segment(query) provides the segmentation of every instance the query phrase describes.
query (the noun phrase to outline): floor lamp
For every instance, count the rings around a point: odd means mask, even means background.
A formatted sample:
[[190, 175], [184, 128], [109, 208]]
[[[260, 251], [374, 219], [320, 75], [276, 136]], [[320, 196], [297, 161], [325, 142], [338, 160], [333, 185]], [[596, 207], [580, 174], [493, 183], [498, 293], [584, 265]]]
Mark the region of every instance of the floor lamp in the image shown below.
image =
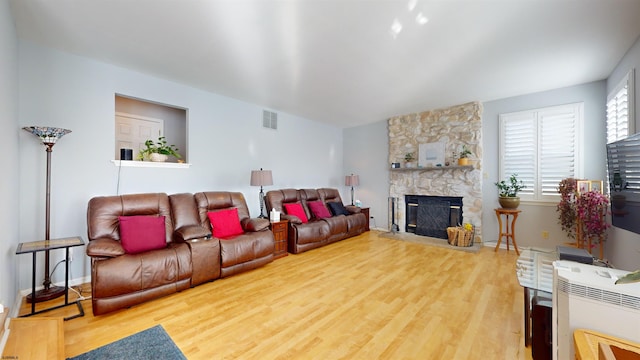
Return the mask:
[[345, 176], [345, 185], [347, 186], [351, 186], [351, 205], [354, 205], [354, 186], [358, 186], [359, 184], [359, 176], [357, 175], [352, 174], [350, 175]]
[[[58, 139], [71, 132], [70, 130], [51, 127], [29, 126], [22, 129], [27, 131], [38, 137], [46, 148], [47, 159], [46, 172], [46, 199], [45, 242], [50, 241], [50, 199], [51, 177], [51, 157], [52, 149]], [[27, 295], [27, 303], [47, 301], [59, 297], [65, 293], [65, 288], [58, 286], [51, 286], [51, 280], [49, 271], [50, 267], [50, 253], [48, 249], [45, 252], [45, 263], [43, 289], [31, 294]]]
[[260, 202], [260, 213], [259, 218], [268, 218], [264, 212], [264, 199], [263, 186], [268, 186], [273, 185], [272, 173], [271, 170], [263, 170], [261, 167], [260, 170], [252, 170], [251, 174], [251, 178], [250, 185], [253, 186], [260, 186], [259, 200]]

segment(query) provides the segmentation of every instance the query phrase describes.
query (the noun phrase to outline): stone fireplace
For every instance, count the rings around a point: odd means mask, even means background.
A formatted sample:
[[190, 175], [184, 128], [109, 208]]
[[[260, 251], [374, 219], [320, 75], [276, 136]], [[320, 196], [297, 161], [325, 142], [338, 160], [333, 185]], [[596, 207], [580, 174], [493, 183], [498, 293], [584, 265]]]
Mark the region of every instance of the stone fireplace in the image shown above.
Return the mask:
[[[398, 224], [401, 232], [407, 232], [408, 216], [418, 216], [417, 208], [414, 215], [408, 207], [406, 195], [422, 195], [428, 198], [439, 196], [448, 199], [462, 199], [460, 211], [461, 223], [472, 223], [475, 227], [476, 242], [481, 242], [482, 230], [481, 216], [482, 210], [482, 139], [481, 122], [482, 106], [478, 101], [448, 108], [393, 117], [388, 120], [389, 150], [389, 164], [403, 161], [405, 154], [411, 152], [418, 155], [420, 144], [441, 142], [445, 144], [445, 163], [440, 166], [429, 166], [409, 168], [403, 167], [390, 169], [390, 185], [389, 196], [397, 199], [397, 209], [395, 223]], [[472, 166], [457, 166], [457, 159], [453, 153], [459, 152], [464, 144], [471, 152]], [[435, 212], [444, 212], [447, 207], [442, 203], [435, 203]], [[432, 235], [427, 235], [428, 231], [421, 230], [424, 236], [440, 237]], [[442, 222], [439, 226], [451, 224], [451, 217], [448, 222]], [[444, 230], [446, 235], [446, 225]]]

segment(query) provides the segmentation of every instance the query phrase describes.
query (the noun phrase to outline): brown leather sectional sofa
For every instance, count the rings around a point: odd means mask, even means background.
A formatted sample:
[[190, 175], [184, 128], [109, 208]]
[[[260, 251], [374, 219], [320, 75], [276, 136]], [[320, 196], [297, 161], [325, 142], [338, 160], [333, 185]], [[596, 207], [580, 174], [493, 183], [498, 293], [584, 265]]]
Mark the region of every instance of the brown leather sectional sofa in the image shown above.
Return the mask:
[[[85, 251], [91, 259], [92, 277], [92, 300], [93, 314], [98, 315], [141, 303], [151, 299], [177, 292], [202, 283], [257, 268], [272, 261], [275, 246], [273, 234], [269, 229], [269, 222], [265, 219], [251, 219], [243, 194], [235, 192], [202, 192], [194, 194], [179, 194], [169, 195], [162, 193], [136, 194], [116, 196], [96, 197], [89, 201], [87, 213], [88, 234], [89, 242]], [[166, 247], [139, 253], [126, 253], [121, 243], [119, 216], [165, 216]], [[212, 211], [237, 208], [243, 233], [223, 239], [213, 238], [207, 212]]]
[[[363, 233], [367, 225], [366, 216], [360, 212], [360, 208], [353, 206], [345, 206], [348, 215], [340, 215], [321, 219], [316, 217], [309, 207], [309, 202], [321, 201], [325, 206], [332, 202], [343, 204], [338, 189], [328, 188], [318, 189], [285, 189], [268, 191], [264, 198], [268, 210], [274, 209], [281, 212], [281, 218], [289, 220], [288, 243], [288, 252], [296, 254], [316, 248]], [[300, 203], [309, 221], [304, 223], [297, 217], [286, 213], [284, 204]]]

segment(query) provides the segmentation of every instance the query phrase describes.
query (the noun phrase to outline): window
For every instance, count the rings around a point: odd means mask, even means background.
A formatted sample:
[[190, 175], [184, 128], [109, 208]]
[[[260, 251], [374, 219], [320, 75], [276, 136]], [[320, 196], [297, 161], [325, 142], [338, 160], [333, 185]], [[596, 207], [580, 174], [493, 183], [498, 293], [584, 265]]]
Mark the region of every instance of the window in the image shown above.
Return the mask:
[[[169, 144], [174, 144], [177, 148], [182, 160], [187, 161], [187, 139], [186, 135], [187, 113], [186, 109], [115, 94], [115, 135], [114, 158], [119, 161], [121, 148], [133, 149], [133, 157], [135, 161], [140, 149], [145, 147], [143, 143], [147, 140], [157, 141], [158, 137], [164, 136]], [[176, 162], [176, 158], [170, 158], [169, 162]]]
[[580, 128], [583, 121], [583, 102], [499, 115], [500, 129], [500, 180], [506, 179], [515, 172], [527, 187], [518, 194], [522, 201], [557, 201], [557, 186], [562, 179], [570, 177], [581, 177], [581, 167], [579, 161], [581, 132]]
[[613, 90], [607, 97], [607, 144], [624, 138], [634, 133], [634, 113], [633, 102], [629, 99], [633, 99], [634, 79], [633, 68]]

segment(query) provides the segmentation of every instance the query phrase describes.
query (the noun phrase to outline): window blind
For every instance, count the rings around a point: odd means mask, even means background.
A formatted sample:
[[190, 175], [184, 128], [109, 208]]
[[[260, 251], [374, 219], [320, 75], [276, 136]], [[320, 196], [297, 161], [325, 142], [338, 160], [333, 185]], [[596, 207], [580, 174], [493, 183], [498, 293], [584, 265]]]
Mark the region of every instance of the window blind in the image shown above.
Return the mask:
[[512, 174], [518, 174], [518, 177], [527, 187], [518, 194], [524, 201], [556, 201], [558, 196], [557, 189], [558, 183], [563, 179], [569, 177], [578, 177], [580, 171], [578, 159], [580, 140], [580, 125], [582, 121], [583, 103], [578, 103], [505, 114], [500, 114], [500, 179], [506, 179]]
[[607, 98], [607, 118], [606, 122], [607, 134], [607, 144], [624, 138], [634, 133], [633, 118], [634, 109], [633, 108], [633, 102], [629, 99], [633, 99], [634, 77], [633, 68], [611, 92]]

